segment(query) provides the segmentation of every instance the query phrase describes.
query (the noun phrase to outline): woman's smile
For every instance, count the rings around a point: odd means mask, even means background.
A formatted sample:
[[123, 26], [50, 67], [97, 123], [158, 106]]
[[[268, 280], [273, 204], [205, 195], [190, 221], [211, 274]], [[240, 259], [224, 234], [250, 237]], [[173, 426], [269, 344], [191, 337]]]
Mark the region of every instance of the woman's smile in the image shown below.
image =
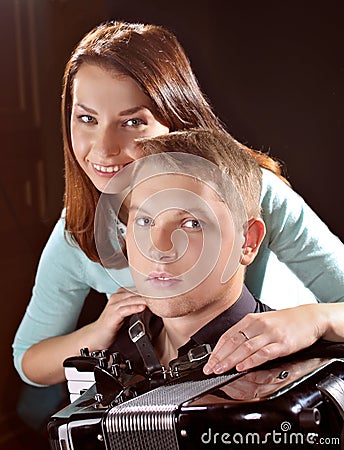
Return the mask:
[[97, 175], [104, 177], [110, 178], [117, 174], [124, 166], [125, 165], [112, 165], [114, 166], [108, 165], [109, 166], [92, 163], [91, 163]]

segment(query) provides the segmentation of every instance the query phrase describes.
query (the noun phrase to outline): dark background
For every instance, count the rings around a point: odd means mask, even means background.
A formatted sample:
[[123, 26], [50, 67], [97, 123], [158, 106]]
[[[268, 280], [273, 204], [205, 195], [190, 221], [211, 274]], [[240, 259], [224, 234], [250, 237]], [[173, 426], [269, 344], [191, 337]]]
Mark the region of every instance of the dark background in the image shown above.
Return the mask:
[[0, 172], [1, 252], [0, 260], [2, 313], [1, 318], [1, 355], [4, 361], [0, 375], [0, 449], [47, 448], [46, 441], [30, 431], [17, 416], [15, 407], [22, 386], [12, 366], [11, 345], [15, 331], [27, 305], [40, 252], [63, 206], [63, 164], [59, 110], [63, 69], [70, 53], [83, 34], [100, 22], [109, 19], [148, 22], [164, 25], [175, 32], [186, 51], [202, 87], [217, 113], [234, 136], [251, 147], [266, 151], [285, 162], [288, 176], [293, 186], [340, 238], [344, 239], [343, 214], [343, 170], [342, 143], [344, 91], [344, 8], [341, 1], [328, 1], [315, 5], [313, 1], [285, 2], [268, 1], [254, 2], [240, 2], [229, 0], [177, 0], [168, 2], [148, 0], [2, 0], [0, 4], [0, 135], [2, 168]]

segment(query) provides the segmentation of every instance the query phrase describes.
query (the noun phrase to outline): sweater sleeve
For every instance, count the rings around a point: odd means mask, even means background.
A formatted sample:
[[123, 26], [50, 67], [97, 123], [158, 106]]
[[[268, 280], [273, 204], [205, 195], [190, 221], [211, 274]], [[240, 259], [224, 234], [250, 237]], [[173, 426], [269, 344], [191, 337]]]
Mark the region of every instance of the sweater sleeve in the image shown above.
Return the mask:
[[[14, 364], [19, 374], [24, 381], [30, 384], [34, 384], [24, 375], [21, 365], [23, 356], [26, 350], [34, 344], [48, 338], [69, 333], [75, 330], [85, 299], [92, 288], [109, 296], [119, 288], [119, 282], [104, 269], [100, 264], [90, 261], [78, 246], [66, 241], [64, 234], [65, 219], [61, 218], [56, 225], [42, 253], [38, 267], [31, 299], [14, 339], [13, 348]], [[116, 275], [120, 275], [122, 271], [117, 271]], [[128, 277], [127, 284], [131, 282]]]
[[30, 346], [47, 338], [71, 332], [75, 327], [85, 299], [91, 287], [82, 282], [83, 278], [78, 249], [68, 244], [64, 237], [64, 222], [61, 218], [56, 225], [42, 253], [37, 271], [31, 299], [15, 337], [13, 345], [14, 357], [14, 364], [21, 378], [29, 384], [34, 384], [23, 374], [21, 363], [24, 353]]
[[[262, 214], [266, 225], [267, 232], [257, 258], [250, 269], [248, 279], [255, 285], [253, 291], [263, 291], [264, 283], [268, 283], [269, 273], [267, 266], [268, 254], [272, 252], [279, 261], [285, 264], [301, 283], [313, 294], [318, 302], [337, 302], [344, 301], [344, 244], [328, 228], [297, 193], [275, 175], [267, 170], [263, 170], [263, 183], [261, 197]], [[288, 291], [288, 284], [282, 278], [278, 281], [279, 289]]]

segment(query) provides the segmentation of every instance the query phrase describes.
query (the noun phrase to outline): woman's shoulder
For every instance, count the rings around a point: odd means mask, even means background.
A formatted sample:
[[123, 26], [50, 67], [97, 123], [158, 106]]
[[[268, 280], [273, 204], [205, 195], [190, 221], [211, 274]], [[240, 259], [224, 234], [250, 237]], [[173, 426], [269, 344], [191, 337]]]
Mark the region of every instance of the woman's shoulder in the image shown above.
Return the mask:
[[41, 256], [38, 272], [46, 277], [58, 276], [61, 280], [66, 279], [72, 279], [78, 283], [84, 283], [98, 291], [112, 293], [117, 290], [119, 286], [132, 286], [132, 282], [130, 272], [128, 268], [118, 269], [105, 268], [98, 262], [91, 261], [88, 257], [65, 229], [65, 218], [63, 212], [55, 225]]
[[262, 169], [261, 205], [264, 213], [280, 211], [278, 212], [289, 213], [299, 215], [302, 210], [308, 208], [303, 198], [284, 181], [272, 172], [266, 169]]
[[82, 259], [87, 257], [82, 251], [78, 245], [72, 238], [70, 234], [65, 229], [65, 214], [64, 210], [63, 210], [54, 227], [43, 250], [42, 256], [45, 257], [51, 256], [55, 259], [59, 260], [60, 259]]
[[262, 173], [262, 196], [267, 194], [271, 196], [281, 195], [286, 196], [284, 195], [296, 194], [296, 192], [284, 181], [274, 173], [267, 169], [261, 167]]

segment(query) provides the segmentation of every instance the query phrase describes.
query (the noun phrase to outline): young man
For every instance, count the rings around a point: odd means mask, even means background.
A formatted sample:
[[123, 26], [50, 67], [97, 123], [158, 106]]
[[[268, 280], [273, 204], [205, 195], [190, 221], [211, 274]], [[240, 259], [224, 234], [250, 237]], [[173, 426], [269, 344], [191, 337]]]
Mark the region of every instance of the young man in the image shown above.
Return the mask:
[[[261, 183], [261, 170], [253, 158], [241, 149], [239, 144], [228, 135], [204, 130], [195, 130], [186, 132], [178, 132], [155, 138], [140, 140], [138, 146], [146, 156], [135, 162], [135, 167], [131, 169], [132, 182], [129, 194], [122, 204], [122, 210], [127, 216], [126, 247], [129, 264], [137, 293], [142, 296], [147, 307], [142, 314], [142, 320], [153, 344], [161, 364], [167, 366], [169, 361], [188, 352], [192, 347], [205, 343], [214, 346], [222, 333], [249, 313], [267, 311], [269, 308], [253, 298], [244, 285], [245, 267], [253, 261], [265, 232], [264, 223], [260, 217], [259, 202]], [[140, 359], [128, 335], [128, 325], [126, 321], [119, 331], [113, 347], [138, 364]], [[249, 339], [244, 331], [239, 334], [242, 340]]]

